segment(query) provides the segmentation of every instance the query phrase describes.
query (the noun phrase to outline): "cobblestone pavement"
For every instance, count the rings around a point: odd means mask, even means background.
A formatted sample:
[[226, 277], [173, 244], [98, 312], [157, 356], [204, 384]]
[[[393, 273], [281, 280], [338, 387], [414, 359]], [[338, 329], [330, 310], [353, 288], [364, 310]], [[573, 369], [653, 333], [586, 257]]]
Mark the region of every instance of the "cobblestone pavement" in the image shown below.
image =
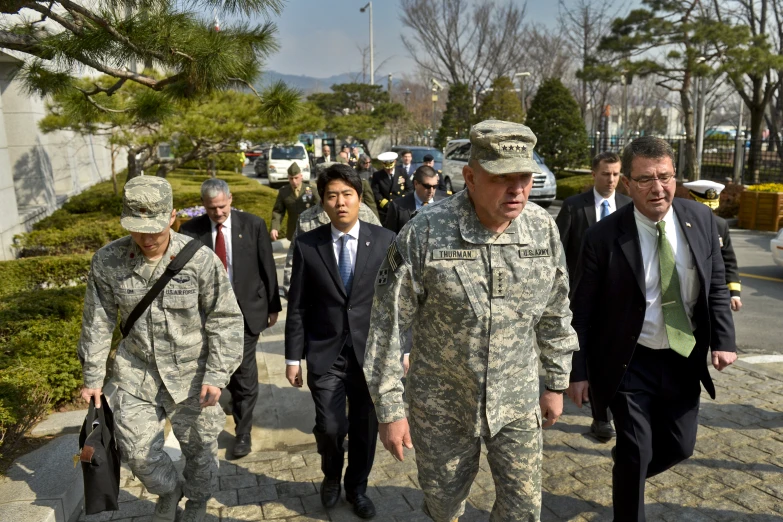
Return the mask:
[[[704, 393], [701, 407], [698, 440], [693, 458], [648, 481], [646, 507], [648, 522], [746, 521], [751, 522], [783, 522], [783, 375], [740, 362], [720, 374], [713, 372], [718, 396], [714, 402]], [[302, 405], [277, 411], [280, 417], [300, 416], [299, 420], [287, 418], [274, 425], [262, 418], [254, 430], [254, 447], [265, 438], [259, 431], [276, 429], [291, 440], [288, 451], [255, 451], [241, 460], [228, 461], [223, 458], [232, 437], [231, 417], [220, 439], [220, 488], [209, 504], [209, 521], [287, 520], [293, 522], [358, 520], [344, 500], [328, 512], [321, 506], [318, 491], [321, 481], [320, 462], [309, 429], [313, 406], [299, 396], [275, 395], [275, 399]], [[611, 521], [611, 443], [601, 444], [587, 434], [591, 420], [588, 409], [579, 410], [567, 400], [564, 417], [552, 428], [545, 431], [542, 521]], [[368, 493], [377, 506], [376, 522], [428, 520], [421, 511], [422, 495], [418, 487], [414, 455], [412, 451], [402, 464], [395, 461], [379, 444]], [[150, 521], [156, 497], [148, 493], [126, 468], [122, 471], [121, 511], [80, 518], [85, 521], [121, 520], [125, 522]], [[482, 457], [480, 469], [470, 494], [468, 508], [461, 521], [488, 521], [495, 491], [486, 459]], [[281, 334], [284, 327], [281, 320], [259, 345], [259, 357], [278, 357], [280, 361], [269, 359], [275, 367], [282, 365]], [[265, 389], [280, 390], [266, 383], [259, 401], [273, 402], [272, 395], [263, 395]]]

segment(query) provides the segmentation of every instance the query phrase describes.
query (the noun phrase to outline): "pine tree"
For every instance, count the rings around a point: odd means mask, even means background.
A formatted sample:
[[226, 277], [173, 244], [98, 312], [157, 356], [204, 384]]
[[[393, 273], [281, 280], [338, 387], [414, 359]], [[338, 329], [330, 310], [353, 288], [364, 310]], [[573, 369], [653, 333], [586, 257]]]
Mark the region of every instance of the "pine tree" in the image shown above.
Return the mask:
[[525, 117], [522, 106], [511, 79], [506, 76], [501, 76], [492, 81], [491, 89], [484, 98], [478, 112], [480, 121], [491, 119], [523, 123]]
[[460, 83], [455, 83], [449, 87], [447, 104], [441, 120], [441, 124], [435, 142], [435, 146], [439, 148], [444, 148], [450, 139], [468, 138], [470, 128], [475, 119], [472, 108], [473, 104], [470, 89], [468, 85]]
[[581, 117], [578, 104], [570, 92], [558, 78], [551, 78], [543, 82], [539, 88], [528, 113], [526, 123], [537, 136], [537, 144], [535, 149], [550, 168], [558, 170], [568, 167], [579, 167], [589, 162], [589, 144], [585, 124]]

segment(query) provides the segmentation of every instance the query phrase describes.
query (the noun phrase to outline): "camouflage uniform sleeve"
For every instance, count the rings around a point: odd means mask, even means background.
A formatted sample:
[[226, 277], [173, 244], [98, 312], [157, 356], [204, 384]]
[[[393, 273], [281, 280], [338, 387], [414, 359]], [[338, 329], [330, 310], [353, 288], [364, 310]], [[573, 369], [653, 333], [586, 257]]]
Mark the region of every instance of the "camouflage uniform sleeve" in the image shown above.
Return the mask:
[[556, 266], [553, 284], [550, 290], [550, 295], [546, 306], [539, 321], [535, 326], [536, 336], [541, 353], [540, 358], [543, 368], [546, 372], [545, 383], [546, 387], [553, 390], [564, 390], [568, 387], [572, 356], [573, 352], [578, 351], [578, 342], [576, 334], [571, 325], [572, 316], [569, 300], [569, 284], [568, 275], [563, 248], [554, 220], [550, 217], [549, 226], [550, 246]]
[[105, 376], [107, 359], [110, 352], [113, 332], [117, 323], [118, 308], [113, 298], [113, 291], [106, 277], [105, 270], [100, 254], [95, 254], [92, 259], [90, 272], [88, 278], [83, 313], [81, 334], [78, 346], [78, 355], [82, 364], [84, 387], [96, 389], [103, 387]]
[[209, 355], [207, 359], [206, 370], [202, 384], [223, 388], [228, 384], [230, 377], [242, 361], [243, 353], [244, 320], [226, 272], [216, 254], [210, 250], [202, 248], [203, 256], [192, 260], [200, 264], [199, 275], [199, 305], [204, 316], [203, 330], [208, 344]]
[[401, 362], [403, 347], [400, 341], [400, 335], [410, 327], [418, 306], [419, 294], [424, 293], [419, 279], [421, 272], [420, 255], [416, 232], [409, 223], [401, 231], [399, 236], [391, 244], [377, 276], [364, 367], [365, 376], [379, 422], [390, 423], [406, 417], [403, 399], [403, 385], [401, 380], [403, 373]]
[[282, 225], [282, 221], [286, 213], [286, 207], [284, 201], [284, 191], [280, 190], [278, 194], [274, 204], [272, 213], [271, 230], [280, 230]]

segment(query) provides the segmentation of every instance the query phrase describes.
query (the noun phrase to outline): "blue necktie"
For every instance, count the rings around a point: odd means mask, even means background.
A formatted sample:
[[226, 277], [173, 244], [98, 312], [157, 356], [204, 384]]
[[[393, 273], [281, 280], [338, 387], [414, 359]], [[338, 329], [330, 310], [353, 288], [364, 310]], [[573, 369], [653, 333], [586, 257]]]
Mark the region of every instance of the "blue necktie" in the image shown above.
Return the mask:
[[344, 286], [347, 295], [350, 295], [352, 282], [353, 274], [349, 252], [347, 246], [347, 234], [344, 234], [341, 238], [341, 247], [338, 266], [338, 270]]
[[609, 206], [608, 200], [604, 200], [601, 205], [600, 221], [601, 220], [602, 220], [610, 215]]

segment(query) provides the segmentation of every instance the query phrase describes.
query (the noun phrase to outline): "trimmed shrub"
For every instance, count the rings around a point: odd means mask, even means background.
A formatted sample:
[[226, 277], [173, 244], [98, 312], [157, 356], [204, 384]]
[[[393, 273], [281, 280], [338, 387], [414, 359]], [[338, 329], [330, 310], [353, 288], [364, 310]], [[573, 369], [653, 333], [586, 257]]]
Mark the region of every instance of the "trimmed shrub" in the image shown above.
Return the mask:
[[82, 255], [63, 256], [53, 257], [39, 257], [8, 261], [0, 261], [0, 281], [4, 281], [0, 288], [0, 295], [3, 299], [0, 309], [6, 309], [5, 296], [9, 296], [20, 292], [82, 284], [86, 281], [92, 255]]
[[593, 186], [594, 181], [591, 174], [585, 175], [572, 176], [565, 178], [557, 178], [557, 189], [556, 198], [562, 201], [569, 197], [583, 192]]
[[37, 370], [22, 365], [0, 370], [0, 450], [5, 451], [13, 447], [25, 432], [30, 429], [45, 413], [49, 404], [48, 387], [46, 381]]

